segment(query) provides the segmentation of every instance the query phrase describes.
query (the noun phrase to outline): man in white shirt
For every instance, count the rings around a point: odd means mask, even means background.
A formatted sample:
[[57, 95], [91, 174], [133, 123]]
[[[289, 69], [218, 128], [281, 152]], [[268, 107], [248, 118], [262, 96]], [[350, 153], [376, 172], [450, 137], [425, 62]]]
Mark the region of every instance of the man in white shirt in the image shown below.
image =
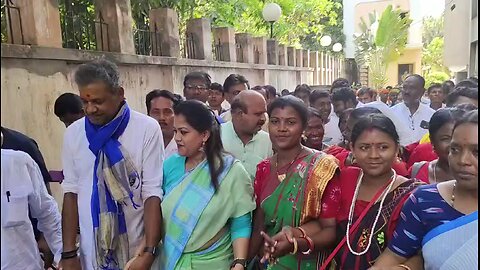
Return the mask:
[[1, 149], [1, 213], [1, 269], [11, 269], [34, 270], [44, 269], [44, 264], [41, 258], [31, 223], [29, 219], [29, 214], [38, 220], [37, 227], [43, 234], [50, 249], [54, 255], [55, 264], [59, 262], [62, 250], [61, 217], [55, 200], [48, 192], [43, 182], [43, 177], [37, 163], [27, 154], [20, 151]]
[[273, 155], [272, 145], [268, 133], [260, 129], [266, 120], [266, 102], [263, 96], [259, 93], [253, 90], [245, 90], [236, 96], [231, 103], [232, 120], [221, 125], [221, 137], [223, 145], [226, 151], [230, 153], [236, 158], [240, 160], [253, 181], [256, 171], [257, 164], [263, 160]]
[[428, 106], [420, 102], [421, 99], [425, 91], [425, 81], [423, 77], [416, 74], [414, 74], [407, 77], [404, 82], [401, 91], [404, 101], [390, 108], [408, 128], [409, 133], [407, 137], [409, 138], [408, 144], [419, 141], [428, 131], [428, 125], [431, 117], [435, 111]]
[[[62, 158], [65, 179], [62, 184], [65, 193], [64, 197], [62, 218], [63, 222], [63, 250], [61, 263], [65, 269], [77, 269], [90, 270], [102, 268], [109, 269], [123, 269], [128, 261], [133, 259], [129, 270], [150, 269], [154, 263], [157, 253], [157, 247], [161, 237], [162, 223], [160, 203], [163, 194], [161, 188], [163, 168], [163, 141], [159, 124], [152, 118], [128, 108], [124, 95], [124, 90], [119, 84], [119, 73], [116, 64], [103, 60], [82, 64], [75, 73], [75, 81], [78, 86], [81, 98], [84, 104], [86, 116], [68, 127], [65, 134]], [[77, 257], [76, 241], [77, 229], [80, 222], [80, 258]], [[102, 239], [112, 239], [105, 243]]]
[[167, 90], [159, 90], [157, 89], [152, 91], [147, 94], [146, 99], [147, 114], [159, 122], [162, 132], [163, 138], [163, 142], [165, 146], [164, 156], [165, 160], [172, 155], [178, 152], [177, 144], [174, 139], [174, 129], [173, 125], [174, 119], [174, 107], [181, 101], [174, 94]]
[[349, 108], [356, 108], [362, 105], [357, 99], [355, 94], [352, 88], [348, 87], [341, 87], [343, 88], [336, 89], [331, 98], [334, 111], [337, 115], [338, 116], [345, 110]]
[[[223, 87], [225, 94], [225, 98], [228, 102], [231, 106], [231, 104], [233, 100], [241, 91], [248, 90], [250, 87], [248, 80], [243, 76], [239, 74], [230, 74], [225, 80], [223, 86]], [[222, 117], [223, 122], [226, 122], [231, 121], [232, 116], [230, 110], [229, 110], [220, 115], [221, 119]]]
[[341, 132], [339, 128], [339, 120], [338, 116], [334, 112], [333, 107], [331, 101], [331, 97], [329, 92], [325, 90], [314, 90], [310, 96], [310, 105], [319, 111], [322, 117], [324, 124], [324, 138], [323, 143], [329, 146], [336, 145], [342, 141], [343, 137]]

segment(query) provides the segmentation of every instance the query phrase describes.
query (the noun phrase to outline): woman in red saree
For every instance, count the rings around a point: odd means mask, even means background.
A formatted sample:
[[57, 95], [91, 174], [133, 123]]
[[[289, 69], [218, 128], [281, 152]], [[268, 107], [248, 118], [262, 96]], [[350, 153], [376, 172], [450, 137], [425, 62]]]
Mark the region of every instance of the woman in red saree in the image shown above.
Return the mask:
[[[377, 113], [381, 114], [381, 111], [375, 108], [371, 107], [361, 107], [353, 110], [349, 115], [346, 120], [346, 124], [341, 126], [342, 132], [345, 141], [346, 149], [339, 146], [332, 146], [325, 150], [326, 153], [333, 155], [339, 160], [339, 164], [341, 169], [348, 166], [358, 166], [350, 147], [351, 137], [351, 132], [353, 128], [358, 121], [362, 117], [370, 114]], [[405, 163], [397, 158], [393, 163], [392, 167], [398, 175], [404, 176], [408, 176], [408, 171]]]
[[[254, 186], [256, 196], [257, 208], [254, 214], [253, 225], [253, 233], [251, 237], [249, 252], [249, 258], [264, 258], [269, 263], [269, 269], [287, 269], [317, 270], [325, 256], [317, 251], [322, 248], [335, 242], [335, 221], [334, 216], [327, 218], [320, 218], [321, 208], [321, 198], [325, 196], [325, 189], [328, 183], [334, 178], [338, 168], [337, 161], [333, 156], [302, 146], [301, 141], [302, 134], [307, 124], [308, 110], [301, 100], [292, 96], [286, 96], [274, 100], [268, 109], [269, 119], [269, 134], [276, 153], [273, 157], [263, 161], [258, 165]], [[279, 233], [287, 227], [295, 229], [296, 235], [290, 239], [282, 238], [269, 238]], [[311, 237], [314, 233], [318, 237]]]
[[[343, 168], [338, 179], [331, 182], [325, 192], [329, 193], [333, 190], [340, 190], [340, 196], [324, 197], [322, 203], [328, 205], [338, 205], [337, 210], [329, 207], [322, 210], [322, 215], [330, 216], [336, 213], [337, 231], [337, 247], [320, 269], [338, 269], [361, 270], [367, 269], [372, 266], [376, 259], [386, 247], [398, 220], [401, 209], [408, 196], [421, 182], [406, 179], [395, 172], [392, 167], [397, 157], [399, 149], [399, 138], [392, 120], [381, 114], [372, 114], [362, 117], [355, 125], [351, 134], [351, 148], [358, 167], [349, 166]], [[418, 258], [414, 258], [413, 263], [420, 263]]]

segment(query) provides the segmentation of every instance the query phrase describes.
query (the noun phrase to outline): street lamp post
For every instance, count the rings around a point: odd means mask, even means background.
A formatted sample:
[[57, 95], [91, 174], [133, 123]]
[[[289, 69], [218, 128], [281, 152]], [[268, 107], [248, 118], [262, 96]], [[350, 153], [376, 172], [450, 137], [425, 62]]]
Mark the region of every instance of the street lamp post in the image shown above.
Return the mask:
[[267, 4], [266, 4], [262, 12], [262, 15], [265, 20], [266, 21], [270, 23], [270, 38], [273, 38], [273, 24], [277, 21], [278, 21], [280, 17], [282, 12], [281, 8], [278, 4], [274, 3], [269, 3]]

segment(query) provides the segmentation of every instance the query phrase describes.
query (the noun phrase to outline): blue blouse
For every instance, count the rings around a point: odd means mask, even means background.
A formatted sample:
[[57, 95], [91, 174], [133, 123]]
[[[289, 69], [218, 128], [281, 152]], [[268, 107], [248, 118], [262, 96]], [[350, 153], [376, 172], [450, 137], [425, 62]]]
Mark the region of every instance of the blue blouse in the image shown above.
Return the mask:
[[425, 235], [434, 228], [464, 215], [455, 209], [443, 199], [439, 192], [436, 184], [418, 187], [416, 191], [411, 194], [402, 209], [399, 221], [389, 245], [389, 249], [398, 255], [402, 257], [408, 258], [416, 255], [422, 246], [422, 241]]

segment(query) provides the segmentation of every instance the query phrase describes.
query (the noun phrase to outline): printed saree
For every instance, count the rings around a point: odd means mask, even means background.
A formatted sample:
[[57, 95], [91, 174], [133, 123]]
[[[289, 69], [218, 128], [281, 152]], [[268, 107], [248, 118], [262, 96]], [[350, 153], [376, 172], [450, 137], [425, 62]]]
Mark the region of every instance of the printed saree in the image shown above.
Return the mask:
[[[388, 245], [388, 240], [392, 235], [397, 223], [403, 204], [413, 190], [423, 183], [412, 180], [408, 180], [397, 187], [388, 194], [381, 210], [379, 219], [373, 232], [370, 231], [380, 206], [380, 202], [373, 204], [369, 211], [362, 220], [357, 230], [351, 231], [350, 242], [353, 249], [357, 252], [361, 252], [367, 247], [370, 234], [373, 233], [372, 242], [367, 253], [361, 256], [357, 256], [351, 253], [346, 242], [335, 256], [334, 260], [327, 269], [338, 269], [361, 270], [370, 268]], [[361, 169], [353, 167], [347, 167], [342, 170], [339, 178], [340, 188], [342, 192], [339, 213], [337, 217], [337, 244], [345, 237], [349, 211], [352, 201], [357, 180], [360, 173]], [[354, 212], [354, 217], [351, 224], [356, 223], [356, 219], [364, 210], [368, 206], [369, 202], [357, 200]]]
[[468, 269], [478, 269], [478, 211], [445, 223], [433, 229], [426, 234], [422, 242], [422, 253], [424, 260], [424, 265], [426, 270], [445, 270]]
[[[203, 161], [192, 171], [183, 175], [181, 179], [168, 179], [172, 175], [179, 176], [178, 172], [164, 175], [164, 181], [169, 187], [162, 203], [162, 209], [164, 217], [165, 235], [164, 243], [161, 249], [160, 261], [162, 270], [228, 269], [233, 259], [233, 250], [229, 230], [210, 246], [201, 251], [202, 247], [217, 235], [224, 227], [228, 226], [228, 219], [242, 216], [254, 210], [253, 189], [247, 173], [241, 164], [230, 155], [224, 155], [224, 168], [219, 177], [219, 187], [216, 194], [212, 186], [207, 162]], [[168, 162], [185, 162], [185, 158], [178, 155], [173, 155]], [[175, 166], [179, 168], [184, 170], [184, 166]]]
[[[328, 183], [333, 177], [338, 168], [337, 161], [333, 156], [320, 152], [315, 152], [300, 158], [292, 164], [291, 169], [286, 172], [286, 178], [280, 183], [276, 171], [271, 171], [270, 167], [270, 163], [267, 159], [258, 165], [257, 176], [255, 182], [255, 190], [257, 197], [257, 203], [263, 208], [265, 215], [265, 226], [266, 232], [270, 235], [274, 235], [280, 232], [284, 226], [296, 227], [320, 216], [322, 195]], [[321, 264], [325, 254], [316, 253], [308, 256], [302, 255], [289, 255], [279, 258], [279, 263], [272, 265], [267, 269], [300, 269], [304, 270], [315, 269]]]

